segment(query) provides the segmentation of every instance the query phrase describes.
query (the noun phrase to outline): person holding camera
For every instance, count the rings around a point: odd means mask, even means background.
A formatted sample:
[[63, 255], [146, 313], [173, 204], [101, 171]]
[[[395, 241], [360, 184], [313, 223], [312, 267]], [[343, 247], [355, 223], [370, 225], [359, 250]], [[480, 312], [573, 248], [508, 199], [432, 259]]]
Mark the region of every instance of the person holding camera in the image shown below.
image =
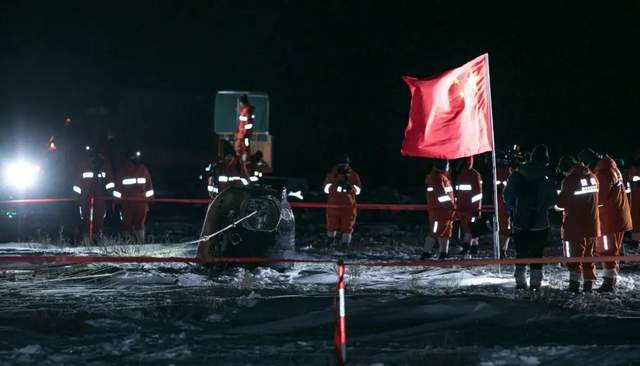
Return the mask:
[[[536, 145], [531, 154], [531, 161], [520, 167], [510, 175], [503, 193], [506, 204], [511, 208], [511, 215], [514, 231], [513, 238], [515, 242], [516, 258], [542, 258], [549, 228], [548, 210], [557, 203], [557, 193], [554, 185], [550, 178], [551, 172], [549, 168], [549, 155], [547, 145]], [[529, 287], [533, 290], [540, 290], [543, 277], [542, 264], [529, 264], [530, 270], [530, 284], [526, 280], [526, 264], [517, 264], [514, 274], [517, 289], [525, 289]]]
[[331, 170], [324, 179], [323, 190], [328, 196], [328, 204], [336, 207], [329, 207], [326, 211], [326, 226], [328, 243], [331, 245], [335, 244], [338, 230], [341, 232], [341, 241], [345, 246], [350, 244], [357, 214], [356, 207], [356, 196], [360, 194], [362, 190], [362, 185], [358, 174], [351, 168], [349, 156], [345, 155]]

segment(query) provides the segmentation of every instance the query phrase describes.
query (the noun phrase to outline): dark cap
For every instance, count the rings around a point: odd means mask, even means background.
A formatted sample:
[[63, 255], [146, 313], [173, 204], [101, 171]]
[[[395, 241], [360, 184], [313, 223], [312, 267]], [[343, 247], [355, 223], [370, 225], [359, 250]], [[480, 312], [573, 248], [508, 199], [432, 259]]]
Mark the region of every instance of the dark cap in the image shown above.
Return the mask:
[[595, 151], [589, 148], [584, 148], [586, 149], [581, 150], [578, 155], [578, 160], [584, 164], [589, 167], [594, 167], [598, 160], [598, 157]]
[[547, 146], [543, 144], [539, 144], [541, 145], [536, 145], [533, 149], [531, 155], [531, 161], [533, 162], [544, 163], [548, 163], [550, 159], [549, 156], [549, 152]]
[[572, 169], [573, 166], [577, 164], [576, 160], [573, 156], [569, 155], [565, 155], [560, 158], [560, 159], [558, 163], [558, 167], [557, 168], [559, 172], [564, 173], [565, 173]]

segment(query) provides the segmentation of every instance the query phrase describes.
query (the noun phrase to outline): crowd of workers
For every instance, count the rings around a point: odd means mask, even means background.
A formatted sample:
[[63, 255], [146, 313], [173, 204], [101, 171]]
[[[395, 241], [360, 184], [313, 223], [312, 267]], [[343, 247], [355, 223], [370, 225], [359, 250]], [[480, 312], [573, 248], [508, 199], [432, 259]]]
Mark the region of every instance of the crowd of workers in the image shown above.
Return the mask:
[[[128, 235], [137, 242], [144, 242], [146, 217], [149, 209], [148, 199], [153, 198], [154, 194], [151, 176], [148, 169], [140, 160], [141, 155], [139, 151], [131, 151], [123, 158], [119, 156], [107, 158], [106, 153], [99, 147], [86, 146], [84, 156], [80, 159], [74, 180], [73, 191], [80, 197], [79, 204], [80, 231], [85, 241], [93, 240], [103, 232], [105, 218], [108, 211], [118, 212], [122, 234]], [[261, 150], [251, 155], [250, 139], [253, 130], [254, 108], [249, 102], [247, 96], [243, 95], [239, 101], [239, 111], [233, 143], [221, 140], [221, 158], [204, 169], [207, 175], [207, 189], [212, 199], [230, 185], [247, 185], [260, 179], [264, 173], [270, 173], [270, 166], [264, 161]], [[114, 160], [115, 169], [111, 167]]]
[[141, 155], [139, 151], [131, 151], [126, 157], [114, 159], [114, 167], [104, 152], [97, 147], [85, 146], [85, 153], [80, 159], [74, 179], [73, 191], [80, 197], [79, 206], [80, 230], [84, 241], [90, 241], [99, 236], [104, 231], [104, 222], [108, 211], [119, 212], [118, 218], [121, 224], [121, 232], [137, 242], [144, 242], [145, 234], [145, 222], [149, 207], [146, 199], [154, 197], [152, 180], [148, 169], [140, 160]]
[[[560, 158], [556, 171], [564, 176], [558, 191], [553, 178], [554, 173], [549, 165], [550, 161], [548, 149], [543, 145], [537, 145], [527, 158], [516, 150], [506, 159], [499, 159], [496, 177], [498, 197], [499, 230], [501, 257], [505, 256], [511, 238], [514, 242], [516, 258], [542, 258], [550, 226], [549, 213], [553, 210], [562, 212], [563, 218], [561, 232], [563, 252], [566, 257], [620, 256], [625, 232], [632, 231], [632, 241], [640, 241], [640, 156], [636, 156], [631, 168], [623, 173], [613, 159], [606, 154], [600, 155], [589, 149], [582, 150], [577, 157], [566, 155]], [[459, 220], [464, 244], [462, 254], [477, 252], [477, 240], [474, 236], [473, 226], [481, 212], [482, 190], [482, 181], [479, 173], [472, 168], [473, 158], [467, 158], [453, 185], [451, 181], [448, 160], [436, 160], [426, 179], [426, 190], [429, 219], [429, 233], [425, 241], [422, 259], [438, 256], [443, 259], [448, 257], [453, 224]], [[567, 265], [570, 273], [569, 291], [576, 293], [582, 291], [591, 292], [596, 278], [595, 263], [571, 263]], [[530, 264], [529, 269], [529, 284], [526, 277], [526, 265], [517, 265], [514, 273], [517, 289], [540, 289], [543, 278], [542, 264]], [[603, 263], [603, 282], [598, 292], [615, 292], [619, 266], [617, 261]]]
[[[609, 155], [599, 155], [589, 149], [582, 150], [576, 158], [567, 154], [560, 159], [556, 171], [564, 176], [559, 191], [555, 184], [546, 145], [537, 145], [527, 157], [517, 146], [497, 159], [496, 175], [500, 253], [501, 257], [506, 257], [510, 241], [514, 241], [516, 258], [542, 258], [548, 234], [550, 210], [561, 211], [563, 216], [561, 236], [564, 255], [568, 257], [620, 256], [625, 232], [633, 230], [632, 240], [640, 241], [640, 155], [633, 161], [631, 169], [623, 174]], [[85, 237], [102, 232], [108, 206], [119, 206], [122, 231], [132, 235], [137, 242], [144, 242], [144, 225], [148, 209], [147, 199], [154, 196], [151, 177], [147, 168], [139, 161], [140, 153], [136, 152], [119, 161], [114, 170], [104, 155], [87, 147], [87, 155], [81, 161], [73, 190], [81, 197], [79, 208], [82, 231]], [[470, 157], [461, 160], [453, 175], [448, 160], [435, 159], [431, 170], [426, 177], [426, 196], [429, 225], [421, 259], [436, 257], [446, 259], [449, 255], [449, 245], [455, 221], [459, 223], [462, 245], [461, 256], [478, 254], [478, 237], [483, 198], [483, 182], [480, 173], [473, 168], [474, 158]], [[260, 180], [270, 169], [259, 150], [252, 154], [250, 143], [254, 119], [253, 108], [246, 95], [240, 98], [237, 126], [232, 142], [221, 140], [220, 159], [206, 168], [208, 193], [213, 198], [230, 186], [243, 186]], [[356, 218], [356, 196], [362, 192], [362, 184], [359, 176], [351, 166], [346, 154], [325, 177], [322, 188], [328, 196], [326, 215], [327, 243], [336, 246], [339, 235], [341, 245], [350, 245]], [[596, 279], [595, 263], [572, 263], [567, 265], [570, 273], [569, 291], [580, 292], [581, 282], [583, 291], [590, 292]], [[517, 265], [514, 273], [517, 289], [539, 289], [543, 280], [542, 264], [530, 264], [529, 283], [526, 278], [526, 265]], [[615, 292], [619, 267], [618, 262], [604, 262], [603, 267], [603, 282], [598, 291]], [[96, 199], [113, 196], [112, 200]]]

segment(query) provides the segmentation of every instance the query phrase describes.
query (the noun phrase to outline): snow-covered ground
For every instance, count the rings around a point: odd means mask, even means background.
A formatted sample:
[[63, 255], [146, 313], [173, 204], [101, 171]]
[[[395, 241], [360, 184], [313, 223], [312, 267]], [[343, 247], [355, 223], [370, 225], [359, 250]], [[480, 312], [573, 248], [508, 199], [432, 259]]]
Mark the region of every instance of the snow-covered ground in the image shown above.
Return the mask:
[[[297, 264], [285, 273], [266, 268], [249, 269], [235, 268], [214, 272], [184, 264], [160, 265], [132, 265], [34, 266], [22, 264], [2, 267], [0, 295], [0, 364], [31, 363], [42, 365], [79, 364], [85, 365], [124, 364], [326, 365], [335, 363], [332, 342], [335, 315], [334, 302], [336, 271], [334, 264]], [[360, 365], [627, 365], [640, 363], [640, 298], [636, 287], [640, 280], [638, 265], [624, 266], [617, 295], [572, 295], [563, 291], [568, 277], [564, 267], [545, 266], [545, 288], [539, 293], [515, 292], [511, 266], [474, 268], [352, 267], [346, 268], [348, 353], [351, 364]], [[383, 227], [364, 230], [350, 250], [334, 250], [301, 235], [297, 257], [318, 259], [379, 260], [416, 259], [422, 250], [396, 228]], [[0, 245], [0, 252], [132, 255], [192, 255], [194, 247], [165, 244], [71, 248], [33, 243]]]

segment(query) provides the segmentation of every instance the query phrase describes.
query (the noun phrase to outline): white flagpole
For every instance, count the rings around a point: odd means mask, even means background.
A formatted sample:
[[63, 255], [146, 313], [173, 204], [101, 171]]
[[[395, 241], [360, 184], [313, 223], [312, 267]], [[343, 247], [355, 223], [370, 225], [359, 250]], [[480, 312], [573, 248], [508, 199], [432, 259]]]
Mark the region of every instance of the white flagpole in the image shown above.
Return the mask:
[[497, 176], [496, 151], [492, 108], [490, 74], [489, 57], [488, 52], [485, 56], [487, 84], [486, 82], [488, 100], [488, 104], [490, 115], [492, 150], [492, 160], [493, 182], [494, 217], [493, 233], [494, 255], [495, 258], [500, 259], [499, 225], [498, 206]]

